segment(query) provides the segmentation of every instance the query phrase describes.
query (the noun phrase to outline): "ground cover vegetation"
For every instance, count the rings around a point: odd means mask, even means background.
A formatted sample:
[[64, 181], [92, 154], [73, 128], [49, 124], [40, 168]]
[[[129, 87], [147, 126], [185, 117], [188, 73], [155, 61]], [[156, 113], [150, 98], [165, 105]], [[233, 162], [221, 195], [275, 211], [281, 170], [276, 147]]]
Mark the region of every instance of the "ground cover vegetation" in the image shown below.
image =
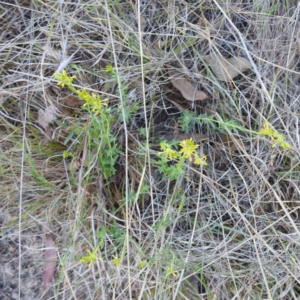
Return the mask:
[[296, 0], [276, 1], [271, 0], [133, 1], [70, 1], [17, 0], [0, 2], [0, 180], [0, 299], [300, 299], [299, 265], [300, 227], [299, 210], [300, 202], [299, 61], [300, 47], [299, 16], [300, 6]]

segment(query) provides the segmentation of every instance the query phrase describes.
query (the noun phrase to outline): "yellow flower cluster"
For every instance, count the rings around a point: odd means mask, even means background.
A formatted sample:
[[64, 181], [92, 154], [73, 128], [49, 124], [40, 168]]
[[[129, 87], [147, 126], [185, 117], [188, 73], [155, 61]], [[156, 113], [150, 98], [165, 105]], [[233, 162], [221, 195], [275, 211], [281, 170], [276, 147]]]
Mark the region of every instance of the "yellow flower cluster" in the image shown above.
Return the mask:
[[105, 69], [105, 72], [108, 73], [113, 73], [114, 71], [113, 67], [111, 66], [113, 65], [107, 65]]
[[80, 91], [77, 90], [78, 97], [87, 102], [83, 105], [84, 107], [88, 106], [92, 108], [92, 111], [96, 113], [97, 114], [102, 110], [103, 106], [107, 106], [107, 104], [103, 103], [99, 95], [95, 95], [97, 94], [87, 92], [85, 88]]
[[164, 141], [160, 143], [160, 145], [162, 152], [159, 153], [161, 154], [165, 154], [163, 155], [170, 159], [171, 159], [171, 160], [179, 158], [178, 157], [178, 152], [176, 150], [172, 149], [172, 147], [171, 145], [166, 142], [168, 141]]
[[73, 79], [77, 78], [75, 77], [77, 76], [71, 76], [73, 77], [68, 76], [65, 70], [63, 70], [62, 73], [55, 73], [54, 76], [58, 81], [58, 83], [57, 84], [63, 88], [66, 86], [68, 86], [70, 90], [76, 92], [79, 98], [85, 101], [86, 102], [83, 106], [87, 107], [91, 107], [92, 111], [98, 114], [102, 111], [103, 106], [107, 106], [107, 104], [104, 104], [99, 95], [97, 95], [93, 93], [89, 93], [85, 88], [81, 90], [77, 90], [73, 85]]
[[201, 157], [197, 154], [196, 150], [198, 146], [191, 137], [190, 139], [186, 139], [180, 142], [179, 144], [181, 148], [179, 152], [171, 148], [173, 147], [165, 141], [161, 142], [160, 145], [162, 152], [159, 153], [162, 154], [168, 158], [172, 160], [175, 159], [179, 159], [182, 157], [189, 160], [190, 161], [197, 165], [201, 165], [206, 166], [207, 164], [206, 160], [207, 158], [205, 154]]
[[[79, 259], [80, 262], [88, 264], [89, 269], [97, 260], [102, 261], [103, 261], [103, 259], [98, 257], [97, 254], [99, 247], [97, 247], [92, 251], [88, 249], [87, 252], [88, 254]], [[117, 267], [120, 267], [121, 263], [122, 257], [119, 257], [118, 254], [117, 255], [113, 255], [113, 260], [112, 258], [111, 263]]]
[[80, 262], [89, 264], [89, 267], [91, 267], [94, 262], [95, 264], [96, 260], [103, 260], [100, 258], [98, 258], [97, 253], [99, 248], [97, 247], [92, 251], [91, 252], [88, 248], [87, 253], [88, 253], [87, 255], [82, 257], [80, 260]]
[[63, 88], [66, 86], [72, 86], [72, 84], [74, 78], [75, 80], [76, 76], [69, 77], [64, 69], [63, 71], [62, 69], [62, 73], [55, 73], [54, 76], [58, 81], [58, 83], [57, 84]]
[[168, 269], [167, 272], [166, 277], [170, 276], [177, 277], [178, 273], [178, 271], [176, 271], [174, 267], [174, 263], [171, 263], [171, 264]]
[[277, 131], [271, 128], [269, 123], [268, 122], [264, 122], [262, 127], [259, 132], [260, 134], [271, 137], [271, 140], [274, 142], [273, 147], [277, 146], [275, 145], [280, 145], [282, 148], [286, 150], [291, 148], [291, 145], [287, 142], [285, 140], [283, 135], [278, 133]]

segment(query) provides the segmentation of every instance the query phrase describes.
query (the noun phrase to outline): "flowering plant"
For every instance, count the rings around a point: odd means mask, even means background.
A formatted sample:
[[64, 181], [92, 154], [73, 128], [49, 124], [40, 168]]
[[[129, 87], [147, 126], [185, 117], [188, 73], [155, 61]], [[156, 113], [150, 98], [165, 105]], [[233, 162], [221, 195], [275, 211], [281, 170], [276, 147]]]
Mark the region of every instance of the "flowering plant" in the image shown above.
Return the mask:
[[[206, 158], [207, 160], [206, 154], [200, 157], [197, 152], [198, 145], [194, 141], [191, 137], [190, 139], [186, 139], [180, 142], [176, 142], [174, 145], [170, 144], [166, 141], [160, 143], [161, 150], [158, 154], [160, 158], [158, 164], [160, 165], [159, 170], [160, 172], [165, 174], [169, 179], [173, 180], [178, 178], [179, 176], [184, 174], [184, 164], [186, 160], [191, 162], [196, 165], [200, 165], [205, 166], [207, 165]], [[179, 145], [180, 149], [178, 151], [177, 149]], [[169, 164], [173, 161], [174, 163]]]
[[264, 122], [262, 127], [259, 132], [261, 135], [270, 136], [273, 143], [273, 147], [277, 146], [275, 145], [280, 145], [282, 148], [286, 150], [291, 148], [291, 145], [287, 142], [285, 140], [283, 135], [278, 133], [276, 130], [271, 128], [269, 123], [268, 122]]
[[[66, 86], [73, 92], [77, 94], [80, 99], [85, 101], [83, 106], [91, 115], [90, 121], [93, 126], [89, 126], [87, 132], [90, 138], [89, 140], [92, 147], [98, 149], [96, 152], [99, 153], [98, 157], [98, 161], [105, 178], [107, 179], [116, 173], [114, 166], [116, 161], [119, 156], [119, 148], [116, 142], [117, 138], [113, 135], [112, 130], [113, 123], [115, 119], [115, 114], [111, 109], [107, 107], [107, 100], [102, 100], [100, 96], [94, 93], [88, 92], [86, 88], [78, 89], [73, 85], [73, 81], [77, 76], [69, 76], [64, 69], [61, 73], [55, 73], [54, 76], [58, 82], [57, 84], [63, 88]], [[112, 72], [113, 68], [109, 68], [106, 72]], [[101, 145], [101, 149], [99, 149], [99, 145]]]

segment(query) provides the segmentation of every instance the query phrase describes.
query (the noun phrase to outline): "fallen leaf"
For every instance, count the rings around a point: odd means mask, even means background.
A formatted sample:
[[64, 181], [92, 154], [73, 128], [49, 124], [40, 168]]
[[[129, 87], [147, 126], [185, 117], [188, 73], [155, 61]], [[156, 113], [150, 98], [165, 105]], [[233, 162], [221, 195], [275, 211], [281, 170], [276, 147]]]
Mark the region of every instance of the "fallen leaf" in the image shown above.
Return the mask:
[[63, 104], [64, 104], [70, 107], [77, 107], [81, 106], [85, 104], [85, 101], [84, 100], [80, 100], [78, 97], [74, 96], [70, 95], [72, 96], [65, 97], [67, 98], [62, 99]]
[[44, 284], [46, 288], [48, 285], [52, 280], [54, 276], [56, 268], [56, 262], [57, 256], [55, 244], [52, 234], [47, 234], [45, 235], [46, 239], [46, 250], [44, 255], [45, 259], [43, 278]]
[[55, 121], [57, 117], [56, 118], [55, 107], [51, 106], [47, 106], [45, 109], [45, 110], [40, 109], [38, 112], [38, 118], [36, 122], [45, 129], [54, 121]]
[[252, 65], [251, 65], [250, 61], [242, 57], [235, 57], [228, 59], [223, 57], [219, 55], [211, 54], [212, 55], [201, 56], [211, 69], [217, 78], [223, 81], [230, 81], [237, 76], [247, 69], [251, 68]]
[[205, 93], [205, 92], [197, 90], [188, 80], [184, 78], [182, 74], [174, 70], [170, 70], [168, 73], [171, 81], [174, 87], [180, 91], [183, 97], [187, 100], [191, 101], [204, 100], [209, 98], [210, 96]]

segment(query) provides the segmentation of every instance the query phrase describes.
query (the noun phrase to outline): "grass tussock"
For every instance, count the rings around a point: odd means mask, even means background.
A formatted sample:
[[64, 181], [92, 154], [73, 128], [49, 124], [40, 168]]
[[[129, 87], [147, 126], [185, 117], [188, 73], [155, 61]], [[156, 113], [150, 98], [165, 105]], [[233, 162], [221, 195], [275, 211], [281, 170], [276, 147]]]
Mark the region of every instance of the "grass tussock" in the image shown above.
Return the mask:
[[[2, 277], [0, 285], [2, 299], [265, 299], [296, 299], [300, 297], [299, 266], [300, 229], [299, 216], [300, 195], [299, 116], [299, 4], [295, 1], [178, 1], [26, 1], [0, 1], [0, 162], [0, 256]], [[54, 277], [46, 280], [47, 247], [55, 244]], [[193, 102], [193, 93], [177, 86], [185, 83], [203, 96], [203, 100]], [[240, 72], [233, 62], [238, 60], [244, 64]]]

